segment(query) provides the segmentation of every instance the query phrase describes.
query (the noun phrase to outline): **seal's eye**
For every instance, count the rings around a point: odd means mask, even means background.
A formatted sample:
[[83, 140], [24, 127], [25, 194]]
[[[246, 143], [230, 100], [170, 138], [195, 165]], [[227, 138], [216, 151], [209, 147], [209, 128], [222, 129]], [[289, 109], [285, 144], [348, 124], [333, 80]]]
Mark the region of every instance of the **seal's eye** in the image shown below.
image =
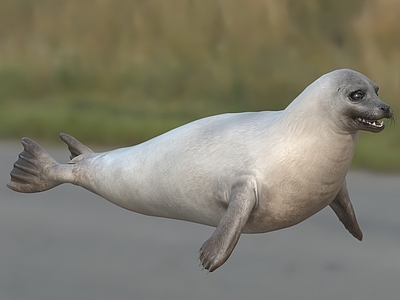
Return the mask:
[[362, 100], [364, 96], [364, 93], [362, 91], [358, 90], [359, 91], [356, 91], [350, 94], [350, 96], [351, 100], [356, 101]]

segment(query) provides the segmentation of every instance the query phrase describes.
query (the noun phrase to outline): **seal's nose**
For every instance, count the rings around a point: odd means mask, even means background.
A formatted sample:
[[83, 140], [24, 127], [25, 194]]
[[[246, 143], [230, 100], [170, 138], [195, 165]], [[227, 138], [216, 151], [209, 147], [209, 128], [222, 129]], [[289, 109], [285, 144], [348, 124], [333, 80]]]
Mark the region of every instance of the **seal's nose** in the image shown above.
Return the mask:
[[378, 107], [384, 114], [386, 118], [391, 118], [392, 116], [392, 112], [389, 105], [388, 105], [384, 103], [382, 105], [381, 103]]
[[386, 104], [381, 104], [380, 106], [379, 104], [379, 109], [380, 109], [386, 112], [390, 111], [390, 106]]

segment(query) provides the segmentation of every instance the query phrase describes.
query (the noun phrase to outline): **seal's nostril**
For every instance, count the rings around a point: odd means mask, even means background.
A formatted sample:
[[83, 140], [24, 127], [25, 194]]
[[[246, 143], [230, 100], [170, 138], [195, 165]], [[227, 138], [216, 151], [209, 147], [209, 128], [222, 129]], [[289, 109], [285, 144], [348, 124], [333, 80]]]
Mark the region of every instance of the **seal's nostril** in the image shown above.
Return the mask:
[[380, 104], [379, 108], [384, 111], [389, 111], [390, 110], [390, 106], [385, 104], [381, 105]]

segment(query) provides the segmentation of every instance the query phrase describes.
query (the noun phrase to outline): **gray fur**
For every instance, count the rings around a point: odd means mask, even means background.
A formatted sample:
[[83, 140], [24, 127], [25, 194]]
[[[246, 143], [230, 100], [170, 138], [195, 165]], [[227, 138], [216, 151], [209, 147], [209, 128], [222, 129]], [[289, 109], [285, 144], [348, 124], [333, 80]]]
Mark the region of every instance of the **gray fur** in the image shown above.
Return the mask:
[[192, 122], [138, 145], [102, 153], [95, 153], [72, 137], [62, 134], [61, 138], [69, 145], [72, 161], [68, 164], [57, 164], [36, 142], [23, 138], [24, 150], [11, 173], [10, 189], [21, 192], [35, 192], [48, 189], [62, 183], [69, 182], [83, 187], [126, 209], [148, 215], [185, 220], [217, 227], [213, 235], [200, 248], [200, 262], [206, 270], [213, 271], [228, 259], [242, 233], [262, 233], [292, 226], [306, 219], [329, 204], [346, 228], [359, 240], [362, 236], [346, 188], [345, 177], [352, 160], [359, 129], [379, 133], [385, 126], [376, 120], [393, 116], [390, 107], [378, 98], [376, 85], [362, 74], [349, 70], [337, 70], [322, 76], [303, 91], [285, 110], [217, 115]]

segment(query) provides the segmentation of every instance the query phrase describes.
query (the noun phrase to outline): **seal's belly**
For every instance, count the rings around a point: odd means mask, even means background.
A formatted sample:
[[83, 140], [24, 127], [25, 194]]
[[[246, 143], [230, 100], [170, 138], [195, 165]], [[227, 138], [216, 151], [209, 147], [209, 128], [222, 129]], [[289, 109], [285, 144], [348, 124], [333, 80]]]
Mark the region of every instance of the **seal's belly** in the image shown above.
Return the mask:
[[273, 231], [293, 226], [305, 220], [324, 208], [334, 199], [334, 195], [333, 197], [326, 198], [321, 201], [320, 199], [313, 201], [314, 199], [310, 201], [302, 201], [302, 200], [290, 202], [283, 202], [280, 204], [275, 203], [268, 205], [266, 210], [261, 208], [254, 212], [247, 224], [244, 233], [260, 233]]
[[[309, 136], [306, 144], [299, 141], [281, 145], [281, 151], [274, 153], [273, 159], [274, 163], [268, 165], [263, 169], [268, 171], [260, 178], [261, 186], [259, 206], [254, 212], [245, 230], [249, 232], [266, 232], [296, 225], [319, 211], [331, 203], [338, 193], [345, 179], [346, 174], [351, 162], [354, 148], [346, 145], [331, 145], [327, 143], [322, 143], [325, 147], [321, 153], [330, 153], [330, 155], [316, 154], [314, 149], [319, 145], [320, 140]], [[297, 148], [293, 145], [303, 145]]]
[[345, 176], [345, 172], [343, 175], [327, 180], [323, 177], [317, 176], [310, 178], [306, 176], [295, 178], [289, 181], [282, 181], [260, 195], [260, 204], [251, 217], [246, 227], [245, 232], [252, 233], [265, 232], [277, 230], [295, 225], [303, 221], [329, 205], [333, 200], [339, 191], [343, 183]]

